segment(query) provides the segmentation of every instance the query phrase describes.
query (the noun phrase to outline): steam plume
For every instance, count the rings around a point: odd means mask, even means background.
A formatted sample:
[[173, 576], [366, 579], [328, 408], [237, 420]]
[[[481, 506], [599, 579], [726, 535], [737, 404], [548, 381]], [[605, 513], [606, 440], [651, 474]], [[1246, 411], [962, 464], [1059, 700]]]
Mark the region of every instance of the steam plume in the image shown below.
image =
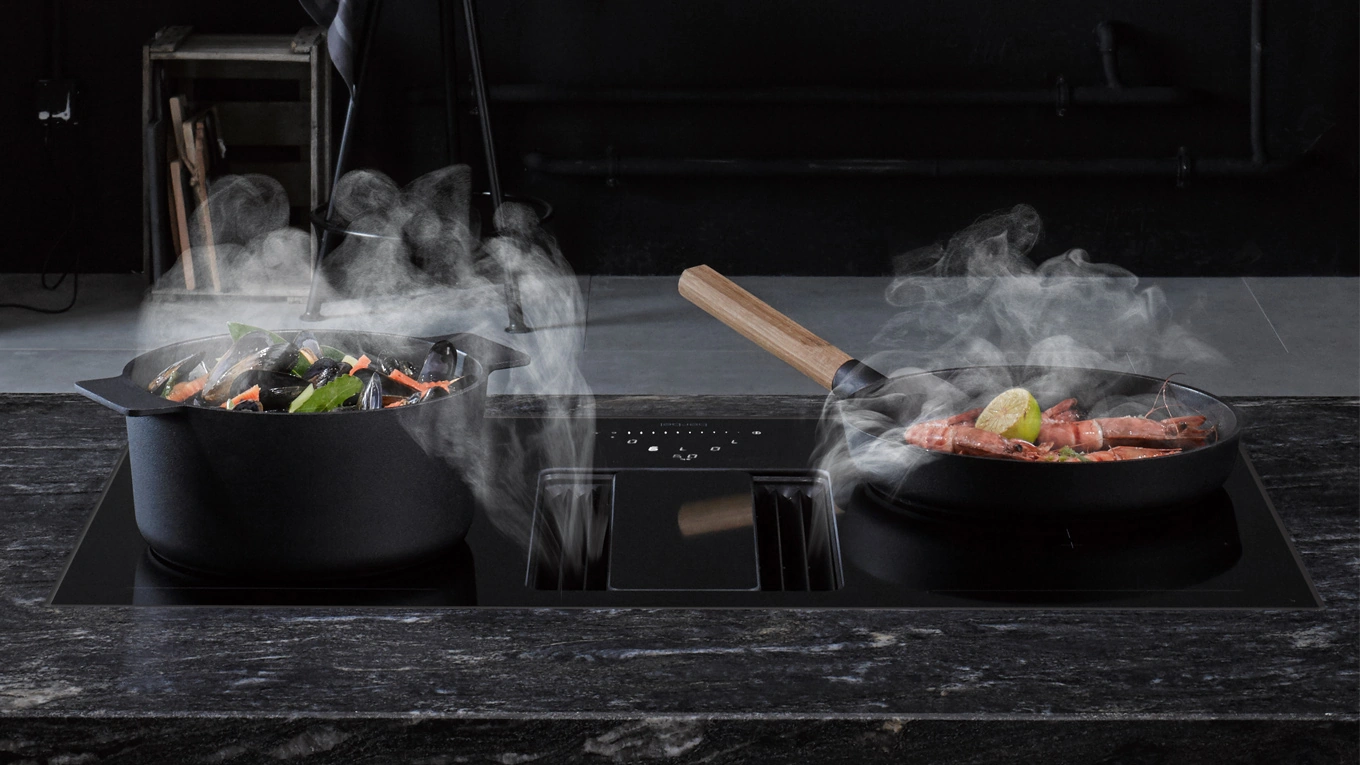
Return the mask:
[[[592, 450], [591, 392], [577, 367], [584, 334], [584, 304], [577, 278], [531, 207], [508, 202], [499, 209], [482, 237], [483, 220], [474, 204], [469, 167], [451, 166], [428, 173], [402, 188], [382, 173], [364, 169], [345, 174], [334, 190], [336, 212], [352, 232], [327, 259], [321, 290], [325, 320], [308, 328], [347, 329], [421, 336], [470, 332], [529, 354], [531, 365], [496, 374], [496, 389], [519, 394], [550, 394], [543, 405], [544, 426], [511, 441], [511, 429], [490, 419], [482, 432], [469, 432], [464, 423], [428, 418], [411, 434], [426, 450], [441, 456], [465, 477], [494, 523], [516, 539], [526, 540], [533, 500], [535, 465], [588, 469]], [[191, 226], [192, 250], [201, 291], [192, 295], [183, 291], [182, 263], [164, 276], [141, 310], [139, 344], [146, 349], [192, 338], [223, 334], [230, 320], [282, 331], [296, 329], [310, 279], [311, 244], [308, 232], [288, 227], [289, 203], [281, 185], [266, 176], [228, 176], [215, 181], [208, 204], [224, 295], [216, 298], [206, 292], [206, 230], [200, 219]], [[534, 333], [507, 336], [503, 284], [513, 274]]]
[[[918, 421], [951, 415], [986, 404], [994, 394], [1016, 385], [1028, 388], [1047, 407], [1084, 385], [1084, 368], [1134, 372], [1134, 358], [1154, 357], [1172, 368], [1223, 361], [1222, 356], [1175, 321], [1161, 288], [1143, 285], [1133, 273], [1114, 265], [1094, 263], [1085, 250], [1075, 249], [1037, 264], [1028, 257], [1042, 235], [1042, 223], [1035, 209], [1021, 204], [1008, 211], [983, 218], [941, 244], [900, 255], [885, 299], [902, 310], [876, 334], [867, 364], [893, 377], [955, 367], [972, 368], [959, 374], [919, 378], [919, 395], [903, 395], [890, 385], [874, 396], [846, 402], [828, 399], [825, 423], [846, 423], [882, 437], [851, 459], [838, 432], [828, 433], [818, 462], [834, 475], [861, 477], [866, 472], [903, 481], [923, 453], [902, 443], [904, 427]], [[1152, 401], [1111, 399], [1080, 402], [1105, 417], [1146, 413]], [[1016, 366], [1062, 368], [1043, 371], [1016, 372]]]

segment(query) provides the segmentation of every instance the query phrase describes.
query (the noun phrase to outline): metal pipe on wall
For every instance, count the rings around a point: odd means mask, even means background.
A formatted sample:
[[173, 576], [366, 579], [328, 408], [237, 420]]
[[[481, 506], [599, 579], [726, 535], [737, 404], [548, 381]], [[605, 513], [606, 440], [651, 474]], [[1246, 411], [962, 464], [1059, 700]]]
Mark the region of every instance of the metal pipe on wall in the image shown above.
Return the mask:
[[1055, 105], [1061, 110], [1069, 106], [1175, 106], [1192, 104], [1203, 100], [1203, 94], [1191, 88], [1150, 86], [1129, 88], [1124, 86], [1118, 74], [1116, 24], [1103, 20], [1095, 29], [1105, 80], [1104, 87], [1069, 87], [1061, 77], [1055, 89], [989, 90], [930, 90], [895, 88], [859, 88], [803, 87], [718, 89], [710, 88], [586, 88], [537, 84], [502, 85], [489, 88], [489, 98], [503, 103], [535, 105], [551, 104], [654, 105], [682, 104], [924, 106]]
[[[670, 176], [812, 176], [955, 177], [1012, 176], [1083, 177], [1169, 177], [1182, 187], [1193, 177], [1240, 178], [1276, 175], [1301, 165], [1300, 160], [1270, 161], [1265, 151], [1263, 88], [1263, 0], [1251, 0], [1250, 130], [1251, 158], [1191, 158], [1184, 146], [1176, 158], [1040, 159], [956, 159], [930, 160], [876, 159], [786, 160], [662, 158], [551, 159], [535, 152], [524, 157], [526, 169], [555, 174], [613, 178], [619, 175], [659, 177]], [[937, 91], [794, 89], [723, 91], [572, 90], [532, 86], [500, 86], [501, 97], [523, 103], [577, 102], [594, 99], [607, 103], [814, 103], [973, 105], [1032, 105], [1054, 103], [1055, 94], [1060, 115], [1070, 105], [1166, 105], [1190, 103], [1200, 98], [1199, 92], [1182, 88], [1123, 88], [1117, 73], [1115, 30], [1111, 22], [1101, 22], [1096, 31], [1108, 86], [1068, 88], [1061, 81], [1056, 91]]]
[[1221, 158], [1202, 158], [1190, 160], [1187, 172], [1186, 160], [1180, 157], [1071, 160], [1027, 159], [957, 159], [929, 160], [877, 159], [783, 160], [664, 158], [554, 159], [538, 154], [529, 154], [524, 159], [526, 169], [551, 174], [608, 178], [618, 176], [651, 177], [806, 177], [851, 176], [955, 178], [966, 177], [1157, 177], [1180, 180], [1188, 174], [1201, 177], [1244, 177], [1279, 174], [1295, 167], [1297, 163], [1280, 161], [1260, 163], [1245, 159]]
[[[1057, 97], [1053, 89], [974, 91], [886, 89], [801, 88], [687, 89], [577, 88], [532, 84], [491, 86], [488, 91], [491, 100], [502, 103], [527, 105], [580, 104], [618, 105], [847, 105], [878, 106], [1042, 106], [1055, 104]], [[1149, 87], [1121, 88], [1080, 86], [1069, 88], [1068, 104], [1075, 106], [1181, 106], [1201, 102], [1204, 95], [1192, 89], [1176, 87]]]

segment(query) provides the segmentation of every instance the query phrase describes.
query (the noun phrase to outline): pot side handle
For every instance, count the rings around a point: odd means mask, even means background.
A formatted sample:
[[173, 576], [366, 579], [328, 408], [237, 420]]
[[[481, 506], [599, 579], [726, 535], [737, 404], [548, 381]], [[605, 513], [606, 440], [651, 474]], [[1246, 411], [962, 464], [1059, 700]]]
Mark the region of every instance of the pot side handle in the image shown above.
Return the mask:
[[456, 333], [454, 334], [423, 338], [431, 342], [446, 340], [481, 363], [488, 373], [509, 368], [527, 366], [531, 360], [528, 355], [520, 351], [471, 333]]
[[89, 398], [125, 416], [131, 417], [166, 414], [179, 410], [184, 405], [154, 395], [138, 387], [124, 376], [80, 381], [74, 384], [77, 391]]

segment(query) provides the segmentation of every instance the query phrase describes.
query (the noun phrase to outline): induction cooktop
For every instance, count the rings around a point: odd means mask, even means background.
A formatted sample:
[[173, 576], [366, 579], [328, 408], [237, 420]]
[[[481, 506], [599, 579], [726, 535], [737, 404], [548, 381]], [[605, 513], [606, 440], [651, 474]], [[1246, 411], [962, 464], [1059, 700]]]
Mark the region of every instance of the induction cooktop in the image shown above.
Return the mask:
[[[480, 510], [465, 540], [431, 561], [403, 570], [356, 578], [313, 583], [223, 579], [180, 569], [151, 550], [138, 531], [126, 451], [112, 472], [50, 600], [53, 606], [248, 606], [907, 608], [1318, 608], [1321, 601], [1244, 451], [1222, 489], [1196, 502], [1133, 519], [1025, 526], [966, 523], [893, 502], [870, 486], [839, 486], [832, 476], [808, 466], [819, 437], [815, 418], [603, 418], [595, 421], [595, 456], [589, 469], [531, 465], [523, 470], [524, 506]], [[492, 427], [517, 442], [542, 428], [541, 419], [487, 418]], [[520, 523], [496, 522], [491, 513], [508, 513]]]

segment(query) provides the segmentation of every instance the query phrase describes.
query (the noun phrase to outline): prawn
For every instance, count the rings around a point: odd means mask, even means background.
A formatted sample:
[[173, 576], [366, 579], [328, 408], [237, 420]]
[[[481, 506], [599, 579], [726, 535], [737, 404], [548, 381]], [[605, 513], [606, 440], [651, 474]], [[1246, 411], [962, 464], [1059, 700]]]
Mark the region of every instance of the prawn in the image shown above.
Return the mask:
[[1056, 448], [1069, 447], [1080, 452], [1093, 452], [1110, 447], [1183, 448], [1203, 445], [1213, 430], [1201, 427], [1207, 419], [1202, 414], [1155, 420], [1144, 417], [1123, 417], [1042, 423], [1037, 441]]

